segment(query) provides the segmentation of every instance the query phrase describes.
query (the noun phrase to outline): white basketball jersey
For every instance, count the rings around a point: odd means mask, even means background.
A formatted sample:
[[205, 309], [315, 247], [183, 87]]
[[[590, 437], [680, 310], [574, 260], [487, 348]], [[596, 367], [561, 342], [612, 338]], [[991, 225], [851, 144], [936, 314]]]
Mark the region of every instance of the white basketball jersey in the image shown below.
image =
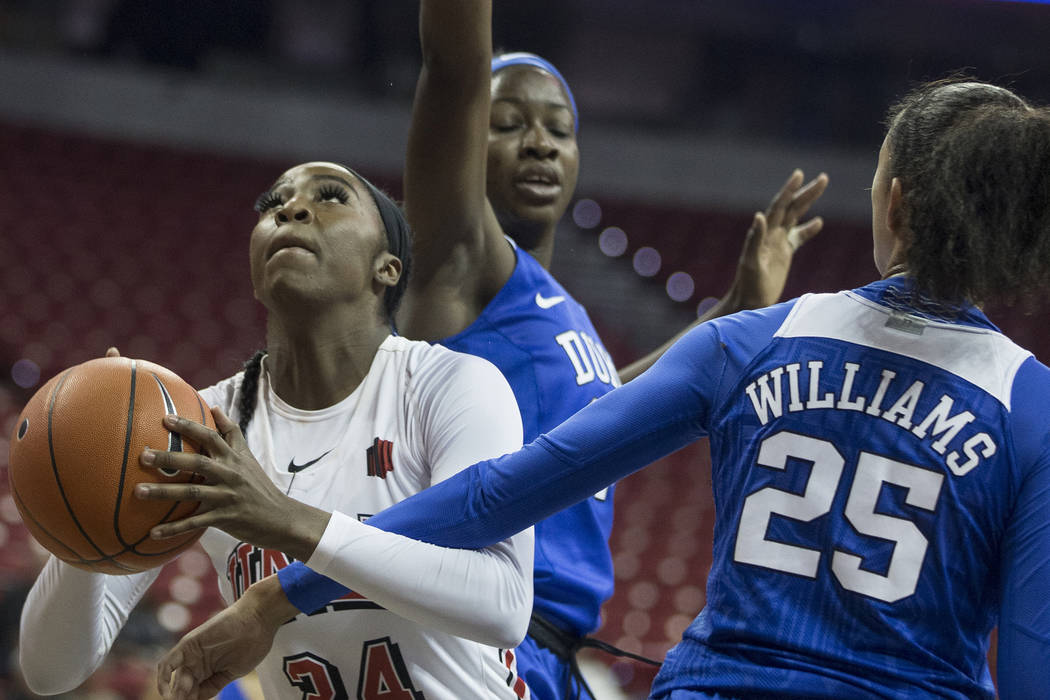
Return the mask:
[[[441, 401], [429, 402], [456, 363], [483, 361], [436, 346], [392, 336], [382, 344], [365, 379], [351, 395], [334, 406], [318, 411], [302, 411], [289, 406], [273, 393], [264, 370], [259, 381], [257, 405], [245, 437], [252, 452], [274, 482], [293, 498], [331, 512], [337, 511], [362, 520], [450, 475], [432, 475], [433, 454], [450, 436], [428, 435], [429, 415]], [[257, 670], [267, 699], [452, 700], [527, 697], [528, 691], [517, 676], [513, 652], [483, 645], [408, 621], [353, 592], [311, 615], [299, 615], [279, 629], [273, 648]], [[240, 542], [213, 527], [201, 540], [217, 571], [222, 597], [230, 605], [252, 584], [290, 563], [288, 556]], [[208, 404], [221, 407], [236, 421], [241, 373], [201, 392]]]

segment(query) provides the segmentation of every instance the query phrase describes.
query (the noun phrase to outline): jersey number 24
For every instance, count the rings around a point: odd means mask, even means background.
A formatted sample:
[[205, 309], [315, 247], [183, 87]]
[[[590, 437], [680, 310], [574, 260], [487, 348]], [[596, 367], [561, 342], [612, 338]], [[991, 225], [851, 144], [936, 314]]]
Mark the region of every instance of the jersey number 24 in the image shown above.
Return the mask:
[[[888, 602], [897, 601], [914, 594], [929, 541], [913, 522], [906, 519], [874, 512], [884, 482], [906, 488], [905, 504], [932, 512], [936, 508], [944, 478], [942, 474], [872, 453], [861, 451], [844, 510], [845, 519], [861, 534], [896, 543], [886, 573], [880, 574], [861, 569], [862, 558], [836, 548], [831, 559], [831, 571], [845, 589]], [[782, 430], [764, 439], [757, 458], [758, 466], [784, 471], [788, 457], [812, 462], [811, 474], [801, 495], [770, 487], [759, 489], [745, 499], [733, 554], [735, 561], [812, 578], [816, 576], [821, 552], [809, 548], [772, 541], [766, 538], [770, 517], [775, 514], [803, 522], [809, 522], [830, 512], [846, 460], [833, 443], [826, 440]]]

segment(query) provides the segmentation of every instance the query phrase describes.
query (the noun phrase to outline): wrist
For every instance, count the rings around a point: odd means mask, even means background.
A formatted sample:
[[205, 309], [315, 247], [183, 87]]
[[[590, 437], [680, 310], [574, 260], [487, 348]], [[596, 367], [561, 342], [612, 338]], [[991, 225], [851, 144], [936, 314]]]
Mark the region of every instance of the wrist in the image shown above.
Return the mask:
[[280, 550], [294, 558], [304, 562], [309, 560], [320, 541], [327, 527], [332, 513], [301, 503], [294, 515], [284, 521], [292, 525], [287, 529], [289, 540]]
[[255, 616], [267, 626], [276, 629], [285, 622], [295, 617], [300, 612], [289, 600], [285, 593], [277, 575], [273, 574], [255, 583], [246, 590], [239, 603], [248, 607]]
[[762, 299], [762, 295], [756, 290], [750, 294], [743, 290], [735, 281], [716, 306], [715, 311], [717, 316], [731, 314], [740, 311], [762, 308], [767, 305]]

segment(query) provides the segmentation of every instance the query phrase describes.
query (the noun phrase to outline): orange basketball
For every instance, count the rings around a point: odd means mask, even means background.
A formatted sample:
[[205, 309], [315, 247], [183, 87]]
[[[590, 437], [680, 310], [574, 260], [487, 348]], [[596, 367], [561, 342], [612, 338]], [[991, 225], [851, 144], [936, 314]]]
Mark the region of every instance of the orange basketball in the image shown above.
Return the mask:
[[170, 370], [147, 361], [124, 358], [94, 359], [61, 372], [36, 392], [20, 414], [10, 441], [9, 473], [12, 493], [25, 525], [38, 542], [60, 559], [80, 568], [111, 574], [127, 574], [159, 566], [195, 543], [204, 530], [198, 530], [167, 540], [150, 540], [149, 529], [160, 523], [186, 518], [196, 510], [198, 502], [146, 501], [133, 496], [134, 486], [141, 482], [177, 483], [197, 478], [193, 473], [165, 473], [138, 463], [143, 448], [196, 452], [195, 447], [162, 426], [162, 416], [171, 412], [215, 428], [209, 408], [195, 390]]

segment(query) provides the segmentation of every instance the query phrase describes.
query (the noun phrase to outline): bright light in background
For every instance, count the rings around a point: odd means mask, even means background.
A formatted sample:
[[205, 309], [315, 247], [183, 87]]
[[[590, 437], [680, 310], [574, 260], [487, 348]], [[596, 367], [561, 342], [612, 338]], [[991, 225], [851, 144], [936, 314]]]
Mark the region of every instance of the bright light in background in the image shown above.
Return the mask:
[[667, 278], [666, 287], [666, 291], [669, 297], [674, 301], [683, 302], [692, 297], [695, 289], [693, 278], [688, 273], [682, 272], [675, 272]]
[[185, 605], [192, 605], [196, 603], [200, 600], [202, 591], [200, 583], [194, 578], [186, 576], [177, 576], [171, 581], [169, 589], [174, 600]]
[[36, 385], [40, 379], [40, 369], [36, 363], [28, 359], [20, 359], [13, 364], [11, 370], [11, 377], [15, 384], [22, 388], [28, 389]]
[[700, 317], [716, 304], [720, 301], [714, 297], [706, 297], [700, 301], [697, 307], [697, 316]]
[[606, 255], [610, 257], [617, 257], [626, 252], [628, 245], [628, 241], [626, 233], [621, 229], [617, 227], [609, 227], [602, 231], [599, 237], [599, 249]]
[[601, 220], [602, 212], [599, 204], [593, 200], [589, 199], [581, 199], [575, 205], [572, 212], [573, 220], [577, 226], [583, 229], [589, 229], [598, 226]]
[[156, 616], [160, 625], [171, 632], [180, 632], [186, 629], [190, 623], [190, 612], [186, 607], [178, 603], [172, 602], [167, 602], [160, 606], [157, 611]]
[[655, 275], [659, 272], [662, 262], [661, 257], [659, 252], [653, 248], [646, 246], [637, 250], [633, 258], [633, 267], [638, 274], [644, 277], [651, 277]]

